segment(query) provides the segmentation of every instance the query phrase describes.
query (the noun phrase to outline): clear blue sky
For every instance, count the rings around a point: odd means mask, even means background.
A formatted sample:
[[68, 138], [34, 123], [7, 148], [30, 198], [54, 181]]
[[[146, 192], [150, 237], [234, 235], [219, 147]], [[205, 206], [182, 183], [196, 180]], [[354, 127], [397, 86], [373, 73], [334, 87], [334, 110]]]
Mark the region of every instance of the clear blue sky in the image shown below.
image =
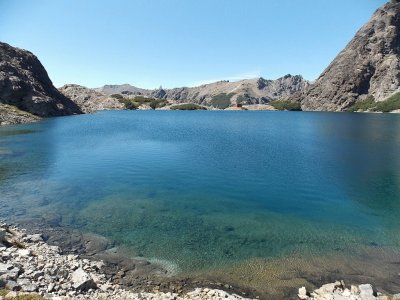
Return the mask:
[[91, 87], [113, 84], [129, 83], [144, 88], [187, 86], [223, 79], [236, 79], [262, 76], [269, 79], [275, 79], [288, 73], [301, 74], [307, 79], [314, 80], [368, 19], [377, 8], [387, 1], [383, 0], [189, 0], [0, 0], [0, 41], [29, 50], [37, 55], [47, 70], [54, 84], [60, 86], [66, 83], [75, 83]]

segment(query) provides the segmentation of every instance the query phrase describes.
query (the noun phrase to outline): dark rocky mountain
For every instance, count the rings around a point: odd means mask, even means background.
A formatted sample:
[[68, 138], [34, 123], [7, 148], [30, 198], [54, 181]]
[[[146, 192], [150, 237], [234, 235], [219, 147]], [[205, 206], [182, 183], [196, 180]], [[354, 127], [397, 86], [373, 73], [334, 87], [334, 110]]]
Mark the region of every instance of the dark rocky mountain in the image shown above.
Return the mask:
[[291, 100], [301, 101], [303, 110], [330, 111], [343, 111], [358, 101], [363, 100], [372, 95], [376, 101], [382, 101], [399, 91], [400, 85], [400, 0], [389, 2], [377, 10], [369, 21], [357, 32], [355, 36], [346, 47], [334, 60], [320, 76], [316, 82], [308, 87], [304, 93], [298, 94]]
[[13, 47], [5, 43], [0, 42], [0, 103], [7, 104], [2, 106], [1, 122], [13, 123], [12, 118], [16, 123], [24, 120], [12, 117], [17, 110], [10, 111], [10, 117], [9, 121], [6, 111], [12, 106], [18, 108], [18, 111], [24, 111], [37, 116], [42, 117], [68, 115], [82, 113], [77, 105], [58, 91], [53, 85], [45, 69], [35, 55], [28, 51]]

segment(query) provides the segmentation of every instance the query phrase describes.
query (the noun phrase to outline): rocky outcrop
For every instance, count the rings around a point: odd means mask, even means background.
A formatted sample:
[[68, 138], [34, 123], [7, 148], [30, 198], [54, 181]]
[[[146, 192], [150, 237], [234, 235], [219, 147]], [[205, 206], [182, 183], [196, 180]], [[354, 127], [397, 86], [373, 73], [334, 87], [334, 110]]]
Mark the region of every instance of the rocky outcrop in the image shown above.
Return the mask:
[[321, 75], [316, 82], [306, 89], [304, 93], [296, 95], [293, 100], [302, 101], [302, 110], [329, 111], [343, 111], [356, 102], [365, 99], [369, 96], [373, 96], [376, 101], [381, 101], [400, 90], [400, 2], [396, 0], [386, 4], [377, 10], [368, 23], [363, 26], [347, 46], [334, 60]]
[[19, 110], [19, 109], [14, 106], [9, 105], [0, 103], [0, 126], [2, 125], [6, 125], [24, 123], [34, 122], [40, 120], [40, 118], [27, 112]]
[[65, 96], [70, 99], [85, 113], [92, 113], [99, 110], [115, 110], [124, 109], [124, 105], [116, 99], [92, 89], [84, 87], [79, 85], [71, 84], [68, 84], [58, 89]]
[[[35, 55], [28, 51], [13, 47], [5, 43], [0, 42], [0, 103], [11, 105], [19, 109], [40, 117], [59, 116], [64, 115], [79, 114], [81, 111], [78, 106], [59, 92], [53, 85], [45, 69]], [[15, 121], [24, 121], [21, 119]]]

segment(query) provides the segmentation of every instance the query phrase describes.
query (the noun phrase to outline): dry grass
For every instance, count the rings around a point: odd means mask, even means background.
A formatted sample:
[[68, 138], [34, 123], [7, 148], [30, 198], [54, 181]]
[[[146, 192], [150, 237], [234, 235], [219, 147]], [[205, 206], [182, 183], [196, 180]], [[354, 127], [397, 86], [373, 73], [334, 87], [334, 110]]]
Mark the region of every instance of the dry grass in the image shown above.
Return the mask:
[[[8, 298], [6, 299], [13, 300], [42, 300], [46, 299], [37, 294], [31, 293], [33, 294], [18, 295], [15, 297]], [[4, 297], [11, 291], [9, 291], [5, 289], [0, 289], [0, 297]]]

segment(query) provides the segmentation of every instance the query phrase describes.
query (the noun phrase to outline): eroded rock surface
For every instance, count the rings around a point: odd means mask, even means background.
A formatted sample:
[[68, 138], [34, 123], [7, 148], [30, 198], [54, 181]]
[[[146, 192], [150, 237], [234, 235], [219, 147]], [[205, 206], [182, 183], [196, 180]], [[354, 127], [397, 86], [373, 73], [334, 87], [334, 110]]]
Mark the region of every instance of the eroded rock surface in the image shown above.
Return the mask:
[[85, 113], [92, 113], [96, 111], [103, 110], [117, 110], [124, 109], [124, 105], [116, 99], [95, 90], [78, 85], [74, 84], [69, 84], [62, 86], [59, 90], [63, 95], [70, 99]]
[[[0, 42], [0, 103], [7, 104], [34, 115], [41, 117], [58, 116], [76, 114], [82, 113], [79, 107], [69, 99], [60, 93], [53, 85], [45, 69], [36, 56], [28, 51], [11, 46], [5, 43]], [[2, 106], [2, 123], [16, 123], [25, 122], [33, 120], [26, 115], [18, 118], [13, 111], [7, 112], [11, 107]]]
[[400, 90], [400, 1], [391, 1], [377, 10], [368, 23], [364, 25], [346, 47], [339, 54], [320, 76], [316, 82], [308, 87], [304, 93], [300, 93], [291, 99], [301, 101], [303, 110], [324, 111], [343, 111], [356, 102], [365, 99], [369, 96], [373, 96], [376, 101], [382, 101]]

